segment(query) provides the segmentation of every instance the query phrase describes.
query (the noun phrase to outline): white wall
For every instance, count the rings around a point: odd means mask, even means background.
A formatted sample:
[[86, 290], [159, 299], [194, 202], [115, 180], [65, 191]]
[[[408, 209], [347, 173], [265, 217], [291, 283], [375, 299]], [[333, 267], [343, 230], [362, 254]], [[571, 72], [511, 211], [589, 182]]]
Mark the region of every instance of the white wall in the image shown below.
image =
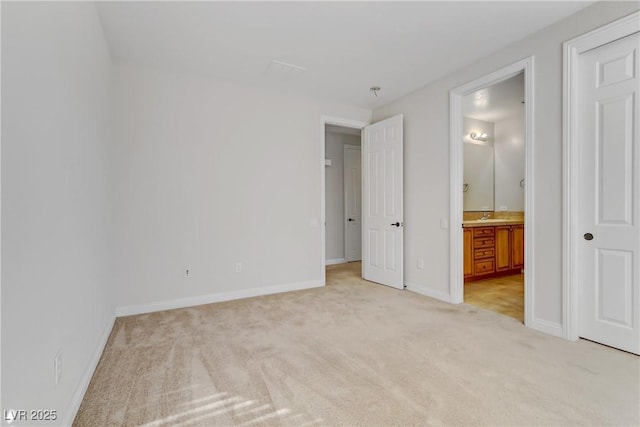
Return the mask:
[[[495, 164], [494, 145], [494, 123], [465, 117], [463, 117], [463, 151], [464, 155], [463, 182], [468, 184], [468, 190], [463, 193], [463, 210], [468, 211], [494, 211], [494, 168]], [[469, 136], [472, 132], [488, 134], [487, 141], [473, 141]]]
[[[2, 331], [2, 409], [49, 409], [58, 411], [58, 420], [51, 423], [30, 421], [12, 425], [59, 425], [71, 422], [101, 350], [101, 346], [114, 318], [115, 292], [110, 277], [110, 205], [108, 181], [112, 83], [110, 58], [94, 3], [49, 3], [3, 2], [2, 8]], [[53, 360], [58, 349], [62, 354], [62, 376], [59, 384], [54, 387]]]
[[[116, 229], [115, 267], [120, 313], [130, 313], [213, 300], [209, 296], [222, 294], [236, 296], [251, 290], [266, 292], [272, 286], [301, 287], [321, 284], [323, 275], [321, 264], [321, 168], [325, 167], [321, 154], [321, 114], [369, 122], [371, 111], [319, 103], [312, 100], [257, 90], [222, 82], [127, 65], [116, 66], [116, 143], [114, 162]], [[235, 273], [235, 262], [242, 262], [243, 273]], [[184, 278], [184, 268], [191, 269], [191, 277]]]
[[344, 201], [344, 145], [355, 145], [360, 146], [361, 140], [361, 136], [330, 132], [326, 132], [325, 137], [325, 157], [332, 160], [332, 165], [325, 168], [325, 183], [326, 238], [326, 260], [336, 260], [345, 258], [344, 235], [344, 222], [345, 218]]
[[[428, 85], [400, 100], [374, 111], [374, 121], [402, 113], [405, 121], [405, 277], [407, 282], [428, 288], [435, 293], [449, 295], [449, 231], [440, 227], [440, 218], [449, 219], [449, 90], [531, 55], [535, 57], [535, 109], [535, 169], [535, 245], [534, 249], [536, 290], [534, 297], [535, 320], [544, 321], [559, 328], [561, 323], [561, 255], [562, 191], [562, 42], [628, 14], [638, 9], [638, 2], [600, 2], [582, 11], [438, 81]], [[425, 259], [425, 270], [417, 270], [416, 263], [418, 256]]]
[[495, 142], [494, 146], [495, 156], [495, 210], [524, 211], [524, 189], [520, 185], [520, 181], [525, 177], [525, 155], [524, 144], [525, 120], [523, 112], [517, 115], [495, 122]]

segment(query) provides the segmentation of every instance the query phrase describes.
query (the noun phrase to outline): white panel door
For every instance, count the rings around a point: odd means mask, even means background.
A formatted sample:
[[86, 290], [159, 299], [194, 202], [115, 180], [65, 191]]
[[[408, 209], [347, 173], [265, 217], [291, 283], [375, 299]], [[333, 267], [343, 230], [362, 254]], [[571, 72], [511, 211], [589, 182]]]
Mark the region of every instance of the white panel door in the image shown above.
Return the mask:
[[344, 150], [344, 174], [345, 196], [345, 258], [347, 262], [358, 261], [362, 259], [362, 230], [361, 211], [362, 195], [361, 188], [362, 184], [361, 171], [361, 150], [359, 146], [349, 145], [345, 145]]
[[583, 235], [579, 248], [579, 336], [640, 355], [640, 228], [639, 223], [640, 175], [640, 159], [638, 98], [640, 94], [639, 59], [640, 34], [636, 33], [629, 36], [588, 51], [580, 56], [579, 68], [579, 129], [580, 153], [579, 176], [579, 232]]
[[364, 139], [362, 148], [363, 166], [363, 279], [398, 288], [403, 290], [403, 116], [398, 115], [364, 128]]

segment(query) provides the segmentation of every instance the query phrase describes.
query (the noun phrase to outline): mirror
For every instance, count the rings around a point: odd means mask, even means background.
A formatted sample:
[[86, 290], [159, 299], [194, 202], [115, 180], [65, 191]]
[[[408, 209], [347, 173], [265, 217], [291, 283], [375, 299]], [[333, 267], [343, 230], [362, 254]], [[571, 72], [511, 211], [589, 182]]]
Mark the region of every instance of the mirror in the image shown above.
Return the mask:
[[463, 97], [463, 132], [464, 138], [463, 149], [464, 165], [463, 207], [464, 211], [524, 211], [524, 76], [523, 73]]
[[[463, 121], [463, 126], [465, 138], [463, 146], [464, 153], [463, 198], [464, 211], [494, 211], [494, 175], [495, 161], [493, 135], [495, 134], [493, 123], [465, 117]], [[471, 134], [478, 135], [486, 135], [486, 141], [475, 140], [470, 137]]]

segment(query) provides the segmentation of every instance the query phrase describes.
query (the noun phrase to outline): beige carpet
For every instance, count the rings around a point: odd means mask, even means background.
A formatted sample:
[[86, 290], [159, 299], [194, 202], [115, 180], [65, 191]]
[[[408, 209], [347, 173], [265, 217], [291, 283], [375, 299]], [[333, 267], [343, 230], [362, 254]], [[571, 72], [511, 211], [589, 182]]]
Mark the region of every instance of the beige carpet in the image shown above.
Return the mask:
[[354, 274], [359, 265], [330, 267], [328, 287], [118, 319], [74, 424], [80, 426], [136, 425], [292, 425], [554, 425], [640, 425], [640, 358], [587, 341], [569, 342], [527, 329], [515, 319], [466, 305], [453, 306], [407, 291], [401, 291], [361, 281]]

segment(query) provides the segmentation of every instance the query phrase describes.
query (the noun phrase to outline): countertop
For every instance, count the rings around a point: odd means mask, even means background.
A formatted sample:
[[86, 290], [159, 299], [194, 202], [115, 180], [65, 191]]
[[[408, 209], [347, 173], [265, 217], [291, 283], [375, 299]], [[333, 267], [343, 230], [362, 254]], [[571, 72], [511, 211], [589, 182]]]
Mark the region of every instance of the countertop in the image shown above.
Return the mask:
[[493, 219], [477, 220], [473, 220], [463, 221], [462, 228], [480, 227], [485, 226], [491, 226], [514, 225], [520, 225], [524, 224], [524, 219], [510, 219], [500, 218], [496, 219], [492, 218]]

